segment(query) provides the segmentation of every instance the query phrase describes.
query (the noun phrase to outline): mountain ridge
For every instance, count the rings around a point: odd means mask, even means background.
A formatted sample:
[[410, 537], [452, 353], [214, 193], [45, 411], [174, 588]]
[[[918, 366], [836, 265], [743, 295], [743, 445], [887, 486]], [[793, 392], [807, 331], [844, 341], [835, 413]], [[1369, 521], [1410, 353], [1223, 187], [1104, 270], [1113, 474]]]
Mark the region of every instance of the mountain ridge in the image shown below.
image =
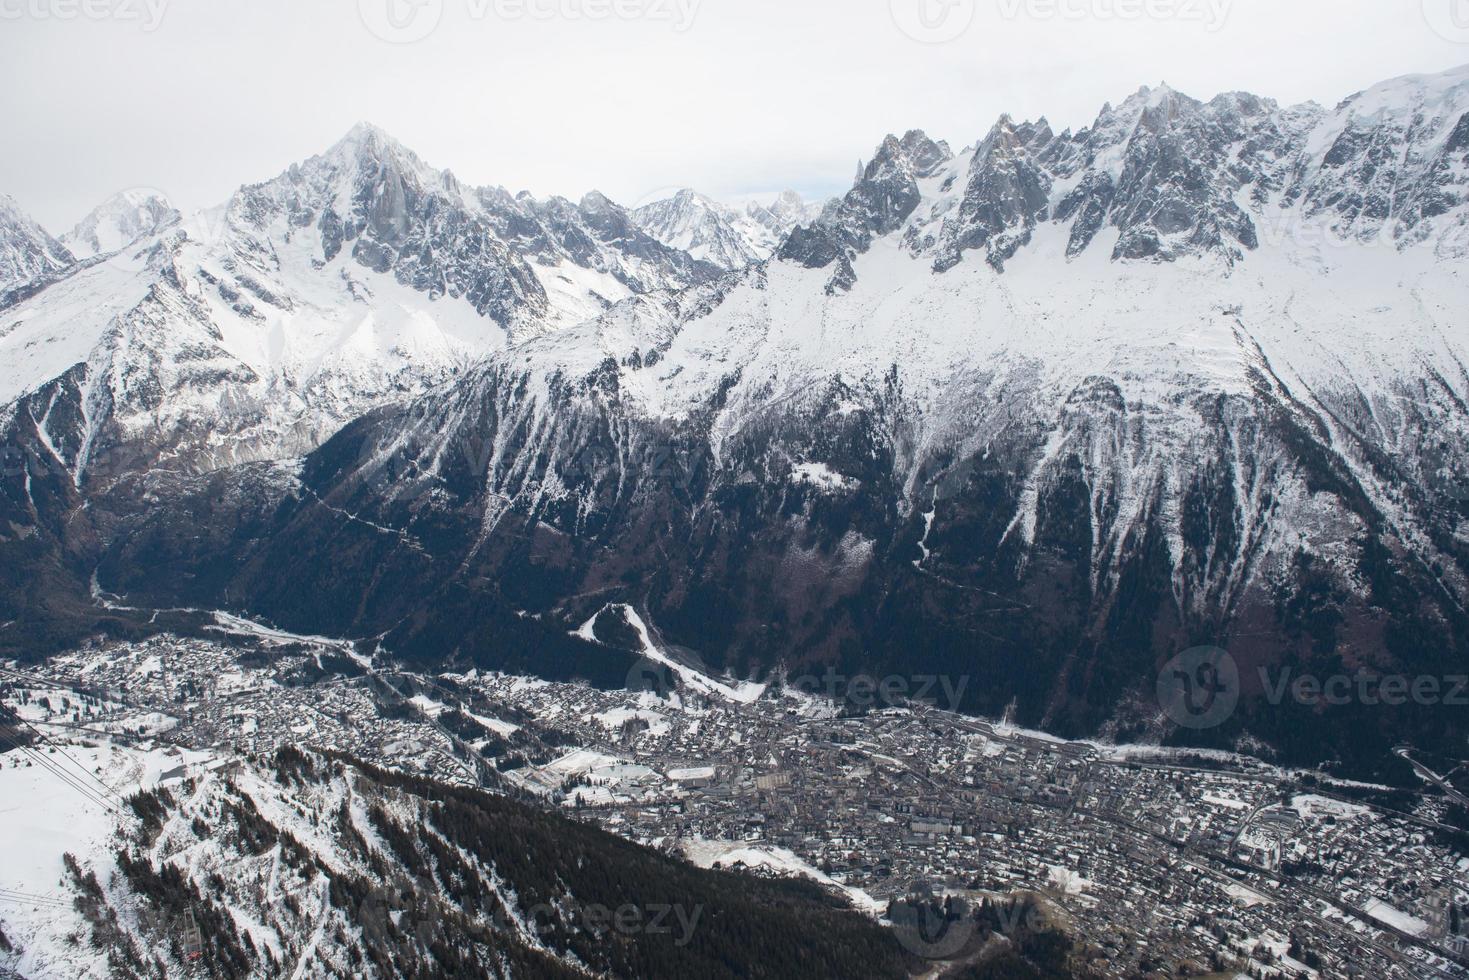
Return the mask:
[[[575, 325], [537, 333], [468, 366], [448, 384], [360, 415], [296, 467], [260, 471], [242, 487], [219, 475], [128, 474], [89, 502], [106, 519], [92, 548], [103, 588], [143, 605], [246, 609], [310, 634], [378, 636], [393, 654], [425, 662], [526, 663], [612, 601], [631, 605], [668, 640], [741, 677], [809, 663], [981, 677], [964, 709], [996, 715], [1014, 700], [1021, 722], [1065, 733], [1271, 746], [1284, 759], [1332, 752], [1341, 766], [1368, 766], [1391, 738], [1445, 738], [1469, 729], [1457, 711], [1265, 710], [1255, 689], [1228, 727], [1200, 734], [1177, 730], [1146, 701], [1160, 664], [1200, 642], [1231, 648], [1243, 668], [1452, 672], [1469, 648], [1469, 481], [1469, 354], [1452, 323], [1469, 301], [1460, 267], [1469, 180], [1469, 91], [1465, 70], [1378, 85], [1329, 112], [1233, 94], [1202, 103], [1168, 90], [1144, 90], [1075, 135], [1005, 118], [960, 155], [917, 131], [885, 139], [845, 197], [790, 234], [774, 258], [679, 289], [638, 292]], [[396, 235], [393, 208], [359, 217]], [[620, 221], [604, 198], [583, 210]]]

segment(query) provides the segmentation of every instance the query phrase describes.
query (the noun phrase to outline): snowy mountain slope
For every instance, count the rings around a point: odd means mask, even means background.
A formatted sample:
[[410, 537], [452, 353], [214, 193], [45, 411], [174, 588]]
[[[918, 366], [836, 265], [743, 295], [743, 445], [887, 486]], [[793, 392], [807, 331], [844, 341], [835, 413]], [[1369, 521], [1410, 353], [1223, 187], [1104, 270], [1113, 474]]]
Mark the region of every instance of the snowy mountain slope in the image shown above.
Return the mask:
[[254, 760], [186, 750], [72, 749], [129, 799], [116, 815], [100, 811], [41, 769], [22, 766], [16, 752], [0, 758], [0, 784], [34, 803], [0, 816], [10, 842], [28, 842], [5, 866], [18, 876], [7, 882], [32, 898], [10, 900], [0, 910], [6, 944], [0, 962], [25, 976], [136, 977], [206, 974], [244, 978], [289, 976], [438, 977], [734, 976], [730, 962], [777, 970], [784, 956], [801, 955], [819, 976], [905, 976], [903, 956], [892, 934], [854, 912], [838, 910], [802, 889], [731, 872], [707, 871], [505, 797], [382, 770], [341, 758], [288, 749]]
[[[1463, 112], [1469, 97], [1469, 67], [1437, 76], [1409, 76], [1380, 85], [1347, 100], [1310, 135], [1299, 177], [1289, 192], [1303, 199], [1307, 215], [1329, 217], [1334, 231], [1366, 241], [1385, 239], [1404, 247], [1435, 240], [1441, 258], [1463, 258], [1469, 245], [1460, 210], [1468, 200], [1469, 119]], [[1402, 112], [1402, 106], [1413, 106], [1411, 114]]]
[[0, 310], [0, 402], [10, 419], [26, 417], [11, 442], [23, 444], [31, 428], [79, 482], [158, 461], [191, 470], [305, 453], [349, 419], [452, 378], [468, 364], [517, 337], [561, 328], [634, 294], [702, 282], [718, 271], [635, 230], [626, 211], [595, 194], [577, 205], [462, 187], [450, 173], [434, 170], [383, 133], [364, 124], [328, 151], [268, 182], [244, 187], [222, 208], [170, 223], [157, 200], [110, 202], [79, 227], [79, 241], [110, 245], [152, 217], [163, 223], [151, 234], [73, 268], [61, 280]]
[[632, 214], [641, 227], [660, 242], [728, 270], [740, 269], [769, 257], [779, 245], [778, 232], [748, 215], [726, 207], [690, 189], [682, 189], [672, 197], [640, 207]]
[[774, 254], [791, 230], [801, 223], [815, 219], [821, 212], [820, 205], [807, 205], [795, 191], [785, 191], [768, 205], [750, 202], [743, 212], [721, 204], [690, 189], [682, 189], [670, 197], [638, 208], [633, 213], [639, 225], [659, 242], [729, 271], [734, 271], [764, 260]]
[[144, 237], [152, 235], [178, 220], [180, 215], [162, 194], [133, 188], [113, 196], [91, 212], [60, 240], [76, 258], [81, 259], [118, 251]]
[[73, 264], [75, 258], [62, 243], [53, 238], [22, 210], [10, 196], [0, 195], [0, 301], [13, 289], [39, 278], [53, 276]]
[[806, 202], [797, 191], [788, 190], [782, 192], [768, 205], [755, 202], [748, 203], [745, 210], [746, 215], [771, 233], [779, 243], [798, 225], [816, 220], [824, 209], [824, 202]]
[[[1014, 697], [1023, 720], [1070, 733], [1167, 731], [1134, 708], [1169, 655], [1200, 642], [1227, 645], [1253, 679], [1253, 666], [1453, 673], [1469, 652], [1469, 349], [1460, 322], [1469, 294], [1454, 255], [1464, 224], [1465, 151], [1455, 136], [1469, 106], [1464, 71], [1387, 83], [1329, 113], [1235, 95], [1200, 103], [1166, 90], [1140, 92], [1076, 137], [1006, 120], [958, 157], [920, 133], [886, 139], [846, 198], [789, 237], [777, 259], [680, 294], [630, 298], [595, 320], [515, 346], [408, 408], [363, 419], [309, 458], [270, 535], [207, 540], [165, 513], [128, 521], [104, 567], [104, 579], [166, 605], [179, 590], [147, 575], [145, 556], [239, 564], [224, 591], [303, 631], [387, 636], [393, 651], [425, 660], [494, 658], [487, 610], [513, 606], [573, 629], [609, 602], [629, 603], [668, 640], [742, 676], [783, 663], [854, 656], [887, 669], [985, 676], [966, 707], [997, 715]], [[1369, 756], [1386, 740], [1469, 731], [1455, 712], [1417, 707], [1362, 716], [1288, 706], [1273, 713], [1244, 710], [1216, 739], [1259, 736], [1290, 757]], [[1427, 159], [1403, 210], [1358, 209], [1378, 171], [1341, 164], [1360, 130], [1407, 142], [1402, 159]], [[218, 583], [181, 589], [190, 602], [221, 602]], [[238, 500], [206, 511], [227, 529]], [[327, 593], [351, 603], [306, 602]]]

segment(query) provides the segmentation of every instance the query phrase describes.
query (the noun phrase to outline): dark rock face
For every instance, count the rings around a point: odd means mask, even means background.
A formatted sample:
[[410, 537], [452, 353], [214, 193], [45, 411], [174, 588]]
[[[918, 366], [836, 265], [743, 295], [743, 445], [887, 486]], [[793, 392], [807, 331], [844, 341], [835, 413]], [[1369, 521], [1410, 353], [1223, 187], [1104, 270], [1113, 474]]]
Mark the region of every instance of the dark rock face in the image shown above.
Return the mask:
[[1043, 123], [1016, 129], [1008, 117], [1002, 119], [981, 143], [971, 164], [969, 180], [956, 219], [945, 219], [935, 269], [941, 272], [957, 264], [966, 250], [985, 248], [989, 264], [999, 269], [1016, 250], [1028, 242], [1037, 223], [1048, 218], [1051, 177], [1030, 159], [1037, 148], [1042, 149], [1051, 142], [1050, 128]]
[[[1250, 217], [1234, 200], [1243, 187], [1269, 183], [1277, 157], [1288, 150], [1279, 131], [1273, 103], [1247, 96], [1222, 96], [1205, 105], [1168, 90], [1153, 92], [1145, 90], [1115, 111], [1106, 110], [1081, 142], [1090, 161], [1110, 151], [1123, 153], [1120, 173], [1089, 171], [1060, 210], [1083, 215], [1074, 228], [1068, 251], [1074, 255], [1087, 248], [1104, 222], [1121, 231], [1113, 256], [1120, 259], [1172, 259], [1184, 254], [1221, 254], [1237, 260], [1243, 250], [1258, 245]], [[1124, 119], [1136, 119], [1125, 143], [1113, 142]]]

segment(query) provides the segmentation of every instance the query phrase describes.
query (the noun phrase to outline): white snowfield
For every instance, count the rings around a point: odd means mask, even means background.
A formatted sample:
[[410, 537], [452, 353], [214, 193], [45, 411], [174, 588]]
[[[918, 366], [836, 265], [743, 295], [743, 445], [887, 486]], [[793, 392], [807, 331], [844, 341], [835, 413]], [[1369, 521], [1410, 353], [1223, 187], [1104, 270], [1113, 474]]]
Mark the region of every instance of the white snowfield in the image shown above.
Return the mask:
[[[176, 227], [81, 270], [0, 314], [0, 403], [10, 402], [83, 365], [84, 405], [99, 417], [109, 404], [125, 433], [142, 437], [151, 431], [173, 432], [214, 465], [299, 454], [312, 448], [347, 421], [384, 402], [401, 399], [444, 380], [505, 343], [505, 331], [461, 299], [435, 300], [354, 262], [345, 251], [323, 264], [314, 228], [296, 229], [289, 247], [272, 248], [273, 266], [244, 273], [232, 244], [191, 239], [188, 229]], [[290, 298], [287, 306], [227, 300], [218, 285], [246, 278], [271, 295]], [[66, 463], [84, 473], [93, 461], [87, 447], [90, 430], [80, 446], [65, 447]]]
[[[954, 156], [937, 175], [918, 181], [924, 198], [904, 225], [855, 258], [856, 281], [849, 292], [826, 293], [830, 268], [810, 269], [779, 261], [746, 272], [721, 288], [715, 309], [699, 316], [653, 298], [633, 298], [598, 320], [505, 354], [505, 360], [591, 371], [609, 355], [620, 359], [658, 347], [663, 358], [651, 367], [621, 369], [622, 382], [651, 416], [680, 417], [699, 405], [716, 383], [738, 371], [748, 400], [725, 411], [731, 425], [761, 408], [798, 397], [814, 376], [858, 387], [875, 384], [895, 364], [931, 410], [958, 398], [957, 385], [1066, 387], [1095, 374], [1123, 382], [1128, 399], [1163, 405], [1183, 392], [1248, 393], [1264, 360], [1306, 397], [1318, 386], [1356, 386], [1373, 395], [1427, 366], [1448, 368], [1449, 381], [1463, 386], [1458, 361], [1469, 341], [1462, 327], [1466, 285], [1458, 257], [1469, 254], [1469, 199], [1407, 234], [1396, 218], [1343, 220], [1305, 200], [1249, 202], [1261, 242], [1235, 263], [1213, 252], [1169, 262], [1112, 259], [1118, 229], [1109, 226], [1079, 255], [1066, 255], [1070, 224], [1046, 221], [999, 273], [981, 261], [965, 261], [944, 273], [933, 272], [931, 255], [910, 243], [936, 235], [961, 201], [973, 150]], [[1437, 76], [1414, 76], [1374, 86], [1331, 114], [1300, 106], [1280, 114], [1318, 117], [1296, 165], [1310, 188], [1335, 179], [1325, 160], [1331, 147], [1352, 127], [1380, 124], [1382, 115], [1432, 121], [1412, 136], [1423, 157], [1434, 159], [1469, 108], [1468, 66]], [[1139, 114], [1168, 92], [1160, 88], [1126, 103]], [[1051, 212], [1071, 188], [1061, 183], [1051, 192]]]
[[114, 253], [178, 220], [179, 215], [161, 192], [140, 188], [135, 188], [118, 193], [101, 204], [60, 240], [77, 259]]

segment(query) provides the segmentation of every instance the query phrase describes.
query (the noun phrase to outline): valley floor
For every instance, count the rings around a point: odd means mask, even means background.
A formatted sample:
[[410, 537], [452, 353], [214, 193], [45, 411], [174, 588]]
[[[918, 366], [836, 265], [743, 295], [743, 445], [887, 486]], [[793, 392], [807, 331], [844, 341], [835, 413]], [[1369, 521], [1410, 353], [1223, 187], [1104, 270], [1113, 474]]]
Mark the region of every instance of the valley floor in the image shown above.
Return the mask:
[[[30, 978], [79, 975], [72, 896], [61, 866], [67, 852], [104, 878], [110, 863], [111, 804], [139, 788], [178, 787], [288, 745], [345, 753], [380, 765], [525, 798], [702, 865], [813, 879], [870, 916], [885, 920], [892, 900], [918, 894], [998, 899], [1022, 893], [1036, 896], [1102, 976], [1269, 969], [1267, 976], [1469, 977], [1469, 861], [1458, 803], [1428, 783], [1420, 794], [1349, 784], [1235, 757], [1075, 743], [917, 705], [842, 718], [834, 703], [777, 686], [728, 698], [718, 685], [680, 684], [663, 695], [498, 675], [402, 673], [331, 644], [223, 623], [220, 642], [168, 637], [76, 652], [38, 668], [3, 667], [3, 703], [49, 738], [55, 773], [18, 748], [0, 755], [0, 923], [13, 950], [0, 963]], [[942, 972], [955, 936], [902, 935], [904, 945]]]

